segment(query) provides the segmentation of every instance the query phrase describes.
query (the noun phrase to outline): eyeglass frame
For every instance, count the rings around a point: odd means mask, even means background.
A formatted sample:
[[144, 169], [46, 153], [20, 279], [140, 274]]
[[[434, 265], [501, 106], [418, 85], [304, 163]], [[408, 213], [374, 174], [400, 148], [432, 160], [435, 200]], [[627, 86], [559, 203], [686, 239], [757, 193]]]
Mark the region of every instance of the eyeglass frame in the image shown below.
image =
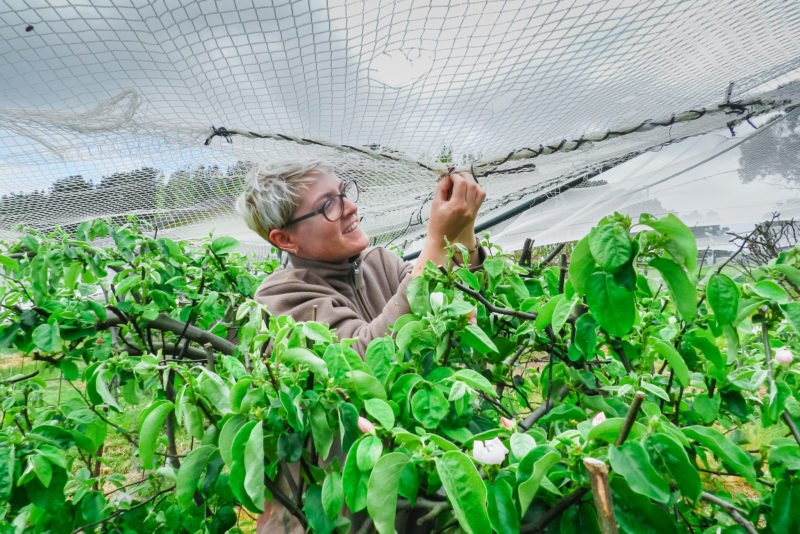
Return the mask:
[[[284, 229], [294, 224], [314, 216], [320, 214], [327, 220], [330, 222], [335, 222], [336, 220], [340, 220], [344, 212], [344, 199], [346, 196], [345, 191], [350, 184], [355, 185], [356, 195], [356, 199], [351, 201], [355, 203], [360, 195], [360, 189], [356, 180], [350, 180], [342, 184], [342, 192], [336, 195], [330, 196], [320, 208], [297, 218], [291, 219], [282, 225], [281, 228]], [[335, 200], [333, 199], [338, 199], [340, 203], [340, 216], [336, 219], [332, 220], [325, 216], [325, 211], [329, 204]]]

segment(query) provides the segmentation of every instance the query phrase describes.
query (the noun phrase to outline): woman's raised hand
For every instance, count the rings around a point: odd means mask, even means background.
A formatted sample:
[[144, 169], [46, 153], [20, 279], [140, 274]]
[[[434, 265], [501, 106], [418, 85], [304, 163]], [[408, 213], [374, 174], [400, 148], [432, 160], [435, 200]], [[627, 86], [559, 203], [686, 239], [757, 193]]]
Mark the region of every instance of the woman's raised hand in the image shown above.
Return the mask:
[[451, 243], [460, 243], [469, 248], [473, 248], [475, 243], [474, 230], [474, 223], [481, 205], [486, 195], [477, 182], [469, 172], [459, 172], [461, 173], [444, 174], [440, 178], [435, 191], [431, 209], [428, 232], [429, 237], [438, 240], [444, 245], [444, 237]]

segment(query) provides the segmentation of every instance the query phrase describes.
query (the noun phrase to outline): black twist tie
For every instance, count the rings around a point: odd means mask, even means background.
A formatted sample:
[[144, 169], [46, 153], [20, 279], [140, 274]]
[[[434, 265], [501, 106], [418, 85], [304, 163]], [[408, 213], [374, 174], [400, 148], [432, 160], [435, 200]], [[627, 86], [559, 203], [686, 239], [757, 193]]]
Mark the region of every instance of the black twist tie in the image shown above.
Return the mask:
[[232, 135], [235, 133], [229, 131], [224, 127], [215, 128], [212, 124], [212, 134], [205, 140], [204, 145], [208, 146], [214, 137], [219, 136], [224, 137], [228, 143], [232, 143]]

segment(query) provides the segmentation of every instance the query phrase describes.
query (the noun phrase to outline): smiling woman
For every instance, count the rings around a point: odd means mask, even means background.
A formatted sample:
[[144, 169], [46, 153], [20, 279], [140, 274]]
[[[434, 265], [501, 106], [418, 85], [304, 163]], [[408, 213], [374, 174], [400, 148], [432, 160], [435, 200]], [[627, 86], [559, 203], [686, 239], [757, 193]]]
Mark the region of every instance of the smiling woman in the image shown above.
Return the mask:
[[266, 278], [256, 293], [255, 299], [266, 305], [271, 314], [290, 315], [300, 321], [316, 320], [330, 324], [341, 338], [356, 338], [354, 349], [363, 355], [370, 340], [387, 334], [389, 325], [402, 315], [410, 312], [405, 291], [411, 279], [422, 274], [422, 269], [428, 260], [440, 266], [447, 262], [447, 243], [460, 243], [470, 251], [469, 263], [473, 266], [482, 262], [483, 254], [474, 235], [474, 220], [486, 195], [469, 173], [444, 174], [438, 181], [432, 204], [428, 232], [422, 252], [416, 264], [406, 263], [393, 253], [381, 247], [368, 248], [368, 238], [359, 225], [358, 208], [358, 186], [355, 181], [341, 182], [331, 166], [319, 160], [281, 162], [255, 169], [250, 175], [238, 206], [249, 227], [290, 256], [288, 265]]

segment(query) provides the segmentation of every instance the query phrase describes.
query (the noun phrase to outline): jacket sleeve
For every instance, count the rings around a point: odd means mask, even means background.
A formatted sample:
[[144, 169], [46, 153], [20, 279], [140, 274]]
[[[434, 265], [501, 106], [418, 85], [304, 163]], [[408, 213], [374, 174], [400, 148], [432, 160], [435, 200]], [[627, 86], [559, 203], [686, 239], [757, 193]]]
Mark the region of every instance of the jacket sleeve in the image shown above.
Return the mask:
[[327, 323], [336, 331], [339, 339], [354, 338], [358, 340], [352, 347], [363, 356], [369, 343], [374, 339], [387, 334], [389, 325], [394, 323], [400, 316], [410, 313], [405, 291], [411, 279], [410, 273], [413, 266], [388, 251], [380, 253], [380, 259], [385, 278], [380, 282], [388, 285], [393, 294], [385, 304], [381, 312], [371, 322], [362, 319], [343, 296], [334, 289], [322, 283], [312, 283], [291, 278], [263, 285], [258, 291], [255, 297], [256, 301], [266, 305], [269, 312], [274, 315], [289, 315], [298, 321], [312, 321], [314, 307], [316, 306], [316, 320]]

